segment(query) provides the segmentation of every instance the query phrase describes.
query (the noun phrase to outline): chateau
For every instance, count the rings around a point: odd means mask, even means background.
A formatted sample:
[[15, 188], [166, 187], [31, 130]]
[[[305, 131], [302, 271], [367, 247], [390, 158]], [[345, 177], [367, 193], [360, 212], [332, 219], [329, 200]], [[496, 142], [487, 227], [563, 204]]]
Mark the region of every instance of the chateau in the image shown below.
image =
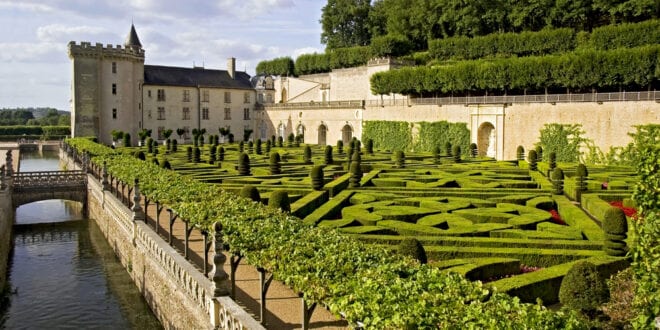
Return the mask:
[[228, 58], [226, 70], [215, 70], [197, 67], [190, 68], [144, 65], [145, 53], [133, 25], [123, 46], [69, 42], [68, 51], [73, 64], [72, 95], [72, 136], [97, 136], [102, 143], [111, 144], [111, 130], [129, 132], [135, 145], [140, 129], [151, 129], [153, 138], [163, 139], [162, 130], [183, 128], [186, 132], [182, 138], [189, 139], [192, 129], [206, 129], [207, 134], [218, 134], [218, 128], [228, 128], [238, 141], [247, 133], [250, 139], [267, 139], [274, 135], [286, 138], [291, 133], [304, 136], [305, 143], [334, 145], [338, 139], [346, 142], [353, 137], [361, 138], [363, 122], [378, 120], [409, 121], [414, 137], [420, 126], [415, 123], [442, 121], [465, 123], [471, 134], [471, 142], [477, 143], [480, 154], [500, 159], [514, 159], [519, 144], [529, 150], [538, 139], [540, 129], [547, 123], [581, 124], [587, 138], [605, 153], [611, 146], [623, 146], [630, 142], [629, 132], [634, 132], [634, 126], [660, 122], [660, 93], [655, 91], [610, 93], [456, 97], [421, 99], [398, 95], [372, 95], [369, 79], [374, 73], [394, 69], [409, 64], [393, 59], [374, 59], [365, 66], [345, 69], [336, 69], [329, 73], [291, 77], [250, 76], [244, 72], [236, 71], [234, 58]]

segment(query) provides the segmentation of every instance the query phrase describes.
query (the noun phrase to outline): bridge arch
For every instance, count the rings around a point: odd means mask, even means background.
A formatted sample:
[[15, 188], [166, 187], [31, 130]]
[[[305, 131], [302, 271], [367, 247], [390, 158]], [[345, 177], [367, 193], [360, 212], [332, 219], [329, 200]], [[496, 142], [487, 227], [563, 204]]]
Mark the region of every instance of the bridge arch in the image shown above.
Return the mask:
[[16, 173], [11, 176], [12, 205], [15, 210], [19, 206], [39, 201], [58, 199], [79, 202], [83, 205], [83, 213], [86, 214], [87, 194], [87, 174], [83, 171], [44, 171], [40, 172], [20, 172]]

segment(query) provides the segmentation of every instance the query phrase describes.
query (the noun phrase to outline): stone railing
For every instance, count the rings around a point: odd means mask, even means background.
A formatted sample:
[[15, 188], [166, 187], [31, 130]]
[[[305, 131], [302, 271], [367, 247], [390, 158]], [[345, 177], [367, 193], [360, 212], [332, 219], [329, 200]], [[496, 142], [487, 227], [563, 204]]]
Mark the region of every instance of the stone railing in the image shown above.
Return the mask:
[[316, 110], [339, 109], [344, 109], [348, 108], [353, 109], [360, 109], [364, 108], [365, 102], [362, 100], [349, 100], [345, 101], [316, 102], [304, 102], [282, 103], [258, 104], [255, 106], [255, 110]]

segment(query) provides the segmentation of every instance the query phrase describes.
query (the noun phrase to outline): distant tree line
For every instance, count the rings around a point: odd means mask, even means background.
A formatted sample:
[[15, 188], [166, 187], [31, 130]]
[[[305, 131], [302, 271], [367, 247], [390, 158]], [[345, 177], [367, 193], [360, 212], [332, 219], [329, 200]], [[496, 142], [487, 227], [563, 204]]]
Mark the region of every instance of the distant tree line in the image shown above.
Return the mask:
[[29, 126], [70, 126], [71, 116], [66, 112], [51, 108], [4, 108], [0, 110], [0, 126], [26, 125]]

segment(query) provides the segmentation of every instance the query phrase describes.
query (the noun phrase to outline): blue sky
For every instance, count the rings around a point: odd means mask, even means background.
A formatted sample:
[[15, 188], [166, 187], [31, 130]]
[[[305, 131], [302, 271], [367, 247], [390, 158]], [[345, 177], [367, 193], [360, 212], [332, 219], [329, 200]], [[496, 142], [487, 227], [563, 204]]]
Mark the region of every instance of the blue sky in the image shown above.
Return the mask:
[[167, 65], [190, 67], [194, 64], [216, 69], [225, 69], [227, 57], [235, 57], [238, 71], [246, 69], [253, 76], [257, 62], [282, 56], [295, 57], [301, 53], [321, 52], [325, 48], [320, 43], [321, 28], [319, 20], [325, 1], [319, 0], [40, 0], [0, 0], [0, 108], [13, 107], [53, 107], [63, 110], [70, 110], [71, 63], [67, 55], [66, 47], [69, 41], [111, 44], [123, 44], [133, 21], [146, 53], [146, 64]]

